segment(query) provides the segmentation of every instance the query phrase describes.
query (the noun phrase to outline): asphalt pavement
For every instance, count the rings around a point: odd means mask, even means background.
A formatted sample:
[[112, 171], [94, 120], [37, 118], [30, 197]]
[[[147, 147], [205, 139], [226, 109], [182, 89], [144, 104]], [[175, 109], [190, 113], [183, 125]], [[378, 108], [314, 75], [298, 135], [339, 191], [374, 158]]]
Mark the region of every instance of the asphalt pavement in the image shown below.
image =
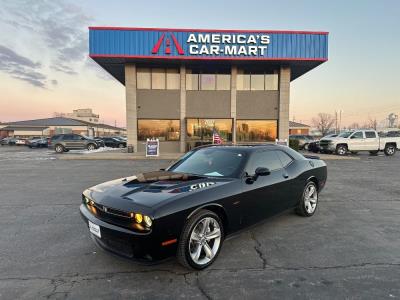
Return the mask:
[[359, 160], [328, 160], [328, 183], [321, 194], [318, 210], [312, 218], [305, 218], [289, 213], [271, 219], [226, 241], [216, 263], [202, 272], [192, 272], [180, 266], [174, 259], [154, 266], [144, 266], [111, 255], [97, 248], [91, 240], [88, 231], [79, 214], [81, 192], [86, 188], [101, 182], [167, 166], [170, 160], [62, 160], [47, 150], [0, 146], [0, 299], [177, 299], [181, 298], [208, 299], [394, 299], [400, 298], [400, 152], [393, 157], [361, 155]]

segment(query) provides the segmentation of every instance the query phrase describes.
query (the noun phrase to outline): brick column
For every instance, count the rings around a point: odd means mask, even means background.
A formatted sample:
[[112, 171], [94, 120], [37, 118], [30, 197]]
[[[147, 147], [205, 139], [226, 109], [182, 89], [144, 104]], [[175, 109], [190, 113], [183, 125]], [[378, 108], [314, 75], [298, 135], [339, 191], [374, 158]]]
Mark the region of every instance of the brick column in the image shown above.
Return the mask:
[[136, 66], [133, 64], [129, 64], [125, 66], [125, 78], [126, 100], [126, 114], [127, 136], [127, 145], [133, 145], [135, 153], [137, 151], [137, 145], [138, 147], [137, 138], [137, 96], [136, 92], [137, 88], [136, 71]]
[[281, 67], [280, 71], [279, 84], [279, 109], [278, 132], [278, 138], [281, 140], [288, 139], [289, 135], [289, 114], [290, 92], [290, 83], [291, 71], [289, 67]]
[[180, 126], [180, 152], [184, 153], [185, 151], [186, 153], [186, 126], [185, 122], [186, 114], [186, 69], [184, 65], [183, 64], [180, 68]]
[[232, 142], [236, 144], [236, 119], [237, 113], [236, 109], [237, 97], [237, 66], [232, 66], [231, 69], [231, 118], [233, 119], [232, 138]]

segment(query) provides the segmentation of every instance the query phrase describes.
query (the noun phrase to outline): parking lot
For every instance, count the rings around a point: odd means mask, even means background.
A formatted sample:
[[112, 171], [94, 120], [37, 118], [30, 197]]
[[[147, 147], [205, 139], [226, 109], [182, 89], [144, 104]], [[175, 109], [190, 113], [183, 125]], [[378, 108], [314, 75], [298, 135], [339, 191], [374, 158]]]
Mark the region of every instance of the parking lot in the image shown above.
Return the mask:
[[79, 214], [81, 192], [86, 188], [101, 182], [167, 166], [171, 162], [166, 160], [62, 160], [46, 149], [32, 149], [0, 146], [0, 299], [32, 298], [63, 299], [98, 299], [103, 298], [176, 299], [180, 298], [211, 299], [307, 298], [312, 299], [341, 298], [369, 299], [388, 298], [400, 298], [400, 153], [392, 157], [361, 155], [359, 160], [328, 160], [328, 184], [320, 196], [319, 208], [313, 218], [304, 218], [288, 213], [261, 224], [226, 241], [218, 259], [210, 268], [200, 272], [192, 272], [183, 268], [174, 260], [151, 266], [143, 266], [111, 255], [97, 248], [91, 240], [88, 231]]

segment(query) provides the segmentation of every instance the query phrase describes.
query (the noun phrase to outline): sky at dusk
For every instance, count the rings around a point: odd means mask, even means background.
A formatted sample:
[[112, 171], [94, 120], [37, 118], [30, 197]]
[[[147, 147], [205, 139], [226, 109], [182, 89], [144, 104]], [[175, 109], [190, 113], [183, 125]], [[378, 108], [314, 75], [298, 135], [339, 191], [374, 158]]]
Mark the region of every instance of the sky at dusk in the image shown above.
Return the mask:
[[0, 0], [0, 122], [50, 117], [56, 112], [66, 113], [78, 108], [93, 108], [103, 122], [125, 126], [125, 88], [88, 58], [88, 26], [170, 27], [175, 28], [190, 28], [312, 30], [329, 32], [329, 61], [292, 82], [291, 93], [290, 116], [297, 121], [307, 123], [319, 112], [332, 113], [336, 110], [343, 110], [343, 124], [362, 123], [370, 117], [381, 121], [391, 112], [400, 114], [399, 72], [400, 68], [400, 1], [232, 1], [81, 1], [30, 1]]

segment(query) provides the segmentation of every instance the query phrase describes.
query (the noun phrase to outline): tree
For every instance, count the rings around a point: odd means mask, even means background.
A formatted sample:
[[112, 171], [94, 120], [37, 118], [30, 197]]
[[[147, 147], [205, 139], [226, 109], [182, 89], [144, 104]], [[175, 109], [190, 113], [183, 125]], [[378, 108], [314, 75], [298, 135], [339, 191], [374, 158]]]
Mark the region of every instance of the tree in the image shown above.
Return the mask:
[[374, 119], [370, 117], [369, 118], [368, 120], [363, 127], [367, 129], [372, 129], [376, 130], [377, 128], [377, 123], [378, 123], [375, 117]]
[[316, 118], [313, 118], [312, 122], [314, 127], [315, 127], [321, 132], [323, 136], [327, 135], [333, 128], [334, 127], [335, 119], [331, 114], [325, 113], [319, 113]]
[[353, 123], [348, 126], [350, 130], [351, 129], [359, 129], [360, 127], [359, 123], [355, 122]]

